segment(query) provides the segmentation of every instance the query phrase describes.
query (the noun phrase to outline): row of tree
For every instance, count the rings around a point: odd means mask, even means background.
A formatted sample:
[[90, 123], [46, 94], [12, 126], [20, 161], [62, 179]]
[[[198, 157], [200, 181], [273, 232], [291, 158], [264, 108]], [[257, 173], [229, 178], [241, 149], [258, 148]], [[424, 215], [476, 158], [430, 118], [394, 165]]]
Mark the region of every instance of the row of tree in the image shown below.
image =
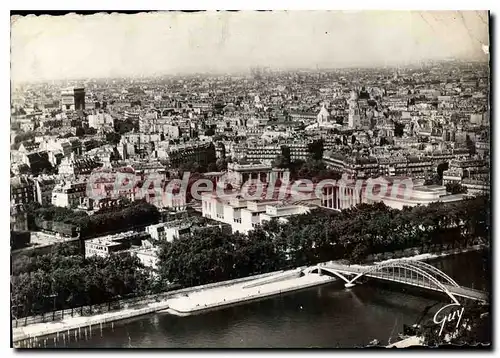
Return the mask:
[[44, 255], [31, 257], [27, 255], [18, 256], [12, 263], [11, 289], [12, 297], [12, 308], [14, 316], [18, 318], [61, 309], [105, 303], [129, 295], [142, 295], [148, 292], [150, 274], [137, 258], [129, 255], [112, 255], [105, 258], [95, 257], [85, 258], [78, 253], [78, 249], [65, 245], [60, 245], [52, 253]]
[[78, 227], [82, 238], [94, 237], [114, 232], [122, 231], [128, 228], [135, 228], [157, 223], [160, 218], [160, 214], [158, 210], [155, 206], [141, 200], [132, 202], [129, 206], [120, 210], [94, 214], [90, 216], [81, 211], [76, 211], [66, 208], [52, 206], [44, 207], [33, 205], [28, 207], [28, 221], [31, 228], [36, 228], [36, 223], [37, 219], [49, 221], [60, 222]]
[[316, 182], [326, 179], [331, 179], [338, 180], [341, 178], [341, 174], [334, 170], [328, 169], [325, 163], [321, 160], [314, 159], [310, 158], [306, 161], [298, 159], [289, 163], [283, 156], [278, 156], [272, 163], [274, 167], [281, 168], [285, 168], [290, 170], [291, 180], [300, 179], [309, 179]]
[[32, 131], [28, 131], [26, 132], [22, 132], [18, 134], [14, 137], [14, 140], [12, 144], [11, 142], [11, 149], [16, 150], [18, 150], [22, 142], [35, 140], [34, 139], [36, 134]]
[[190, 172], [191, 174], [211, 172], [218, 172], [227, 170], [227, 164], [232, 161], [229, 159], [218, 158], [215, 162], [211, 162], [207, 164], [202, 163], [194, 161], [189, 161], [181, 164], [177, 169], [179, 170], [181, 177], [184, 172]]
[[308, 214], [293, 216], [285, 223], [274, 221], [264, 223], [245, 236], [239, 234], [217, 233], [195, 235], [170, 242], [161, 243], [159, 270], [163, 282], [176, 282], [184, 286], [197, 285], [282, 269], [314, 264], [331, 260], [346, 259], [353, 263], [361, 263], [378, 254], [416, 248], [421, 252], [465, 247], [480, 242], [486, 242], [489, 234], [489, 199], [480, 197], [461, 202], [453, 203], [436, 203], [424, 207], [418, 206], [401, 210], [391, 209], [381, 203], [372, 205], [363, 204], [340, 213], [317, 209]]
[[252, 237], [248, 238], [241, 234], [235, 234], [219, 231], [210, 232], [198, 232], [178, 240], [160, 243], [159, 266], [160, 279], [164, 283], [176, 283], [186, 287], [233, 279], [263, 272], [269, 272], [282, 268], [287, 262], [283, 260], [283, 256], [277, 253], [271, 242], [255, 240]]

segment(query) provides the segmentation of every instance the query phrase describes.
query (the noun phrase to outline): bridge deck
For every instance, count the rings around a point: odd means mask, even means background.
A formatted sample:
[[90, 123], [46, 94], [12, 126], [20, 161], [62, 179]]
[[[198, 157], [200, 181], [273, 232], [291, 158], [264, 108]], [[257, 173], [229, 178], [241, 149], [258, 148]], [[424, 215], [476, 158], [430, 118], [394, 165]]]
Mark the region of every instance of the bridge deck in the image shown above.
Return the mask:
[[[443, 283], [442, 284], [448, 291], [454, 295], [471, 299], [483, 301], [488, 301], [488, 293], [483, 291], [476, 290], [462, 286], [458, 287]], [[369, 277], [391, 281], [406, 284], [413, 286], [434, 290], [438, 290], [436, 288], [422, 285], [422, 283], [415, 279], [408, 277], [404, 277], [385, 275], [378, 272], [372, 272], [365, 275]], [[329, 264], [320, 266], [323, 269], [328, 269], [347, 275], [356, 275], [364, 273], [370, 266], [358, 266], [360, 265], [349, 266], [337, 264]]]

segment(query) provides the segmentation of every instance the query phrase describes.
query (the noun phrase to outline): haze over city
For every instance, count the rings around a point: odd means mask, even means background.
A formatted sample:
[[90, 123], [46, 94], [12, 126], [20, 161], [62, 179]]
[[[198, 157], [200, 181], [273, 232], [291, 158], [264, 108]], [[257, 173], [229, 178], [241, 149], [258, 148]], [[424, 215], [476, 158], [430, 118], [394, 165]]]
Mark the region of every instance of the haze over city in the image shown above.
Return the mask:
[[297, 11], [245, 12], [207, 12], [191, 13], [173, 12], [133, 14], [44, 16], [13, 17], [11, 31], [11, 76], [13, 81], [31, 81], [94, 77], [128, 77], [200, 72], [215, 73], [245, 71], [252, 67], [261, 66], [280, 69], [357, 67], [407, 64], [425, 60], [453, 59], [488, 61], [488, 11], [419, 11], [407, 12], [373, 11], [369, 12]]

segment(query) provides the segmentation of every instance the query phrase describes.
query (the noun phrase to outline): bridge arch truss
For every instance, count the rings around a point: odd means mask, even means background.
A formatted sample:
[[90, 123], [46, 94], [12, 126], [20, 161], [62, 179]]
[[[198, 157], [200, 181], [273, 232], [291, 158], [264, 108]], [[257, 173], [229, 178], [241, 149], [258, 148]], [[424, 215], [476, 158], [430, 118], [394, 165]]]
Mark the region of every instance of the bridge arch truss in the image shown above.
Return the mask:
[[376, 278], [395, 282], [404, 283], [414, 286], [442, 292], [448, 295], [455, 303], [459, 303], [454, 294], [450, 292], [449, 287], [461, 287], [453, 279], [437, 268], [429, 264], [420, 261], [400, 259], [402, 260], [395, 260], [370, 266], [355, 266], [352, 268], [347, 266], [343, 269], [336, 266], [323, 265], [310, 268], [306, 273], [311, 273], [319, 270], [328, 272], [338, 277], [347, 283], [345, 285], [352, 285], [359, 279], [364, 276]]

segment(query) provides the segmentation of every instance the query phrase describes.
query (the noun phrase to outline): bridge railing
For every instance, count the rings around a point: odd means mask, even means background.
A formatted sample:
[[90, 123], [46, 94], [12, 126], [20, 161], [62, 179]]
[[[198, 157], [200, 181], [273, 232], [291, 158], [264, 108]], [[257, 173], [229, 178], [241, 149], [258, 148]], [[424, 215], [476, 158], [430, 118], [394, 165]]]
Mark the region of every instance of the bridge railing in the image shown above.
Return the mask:
[[487, 292], [483, 290], [480, 290], [464, 286], [459, 287], [461, 288], [472, 292], [483, 294], [487, 294]]
[[[381, 264], [369, 265], [344, 265], [338, 262], [331, 262], [319, 264], [317, 266], [324, 269], [338, 272], [346, 275], [365, 276], [391, 280], [423, 287], [427, 287], [433, 289], [444, 292], [465, 290], [483, 297], [488, 294], [485, 291], [462, 286], [457, 283], [451, 278], [437, 268], [428, 270], [429, 264], [422, 264], [419, 260], [417, 264], [411, 260], [404, 259], [393, 262], [388, 265]], [[397, 261], [401, 261], [401, 266], [399, 266]], [[380, 266], [380, 270], [377, 270], [377, 266]], [[346, 278], [346, 281], [350, 280]]]

